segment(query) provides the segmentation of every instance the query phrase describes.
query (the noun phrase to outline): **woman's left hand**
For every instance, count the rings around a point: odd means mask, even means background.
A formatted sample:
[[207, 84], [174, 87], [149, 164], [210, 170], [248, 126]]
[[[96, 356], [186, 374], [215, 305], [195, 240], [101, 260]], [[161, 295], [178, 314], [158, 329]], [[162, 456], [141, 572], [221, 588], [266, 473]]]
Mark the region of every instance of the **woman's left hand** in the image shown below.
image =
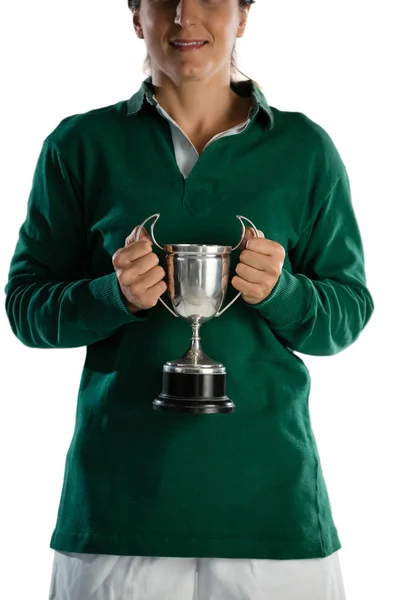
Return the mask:
[[246, 227], [246, 234], [241, 246], [242, 250], [236, 270], [237, 275], [232, 278], [232, 282], [233, 287], [242, 293], [242, 298], [249, 304], [256, 304], [263, 301], [270, 295], [280, 276], [283, 266], [285, 258], [285, 249], [278, 243], [271, 240], [265, 239], [263, 232], [258, 230], [260, 238], [255, 238], [252, 228]]

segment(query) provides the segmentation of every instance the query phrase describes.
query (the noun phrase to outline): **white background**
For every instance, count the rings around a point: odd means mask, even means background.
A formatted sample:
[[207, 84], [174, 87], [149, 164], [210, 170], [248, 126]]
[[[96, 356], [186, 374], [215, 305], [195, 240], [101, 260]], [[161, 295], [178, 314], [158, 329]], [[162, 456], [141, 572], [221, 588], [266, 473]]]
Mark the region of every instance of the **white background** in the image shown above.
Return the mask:
[[[310, 413], [341, 543], [340, 557], [348, 600], [391, 599], [399, 598], [399, 466], [398, 422], [399, 386], [398, 250], [399, 210], [399, 94], [397, 90], [399, 68], [398, 22], [394, 12], [395, 3], [346, 0], [282, 0], [275, 2], [260, 0], [251, 8], [246, 35], [238, 43], [240, 70], [260, 83], [269, 103], [282, 110], [302, 111], [328, 131], [345, 162], [350, 178], [353, 201], [364, 243], [367, 282], [377, 307], [371, 320], [354, 346], [333, 357], [301, 356], [311, 371], [312, 383]], [[145, 51], [144, 42], [136, 38], [126, 0], [69, 0], [63, 3], [52, 0], [7, 3], [2, 9], [1, 30], [1, 238], [0, 271], [4, 289], [20, 226], [24, 219], [33, 173], [43, 140], [65, 116], [118, 102], [133, 95], [145, 77], [142, 68]], [[48, 596], [53, 552], [49, 547], [61, 491], [65, 457], [73, 432], [77, 393], [85, 349], [36, 350], [25, 347], [13, 336], [4, 310], [0, 313], [1, 353], [1, 565], [0, 597], [9, 600], [45, 600]]]

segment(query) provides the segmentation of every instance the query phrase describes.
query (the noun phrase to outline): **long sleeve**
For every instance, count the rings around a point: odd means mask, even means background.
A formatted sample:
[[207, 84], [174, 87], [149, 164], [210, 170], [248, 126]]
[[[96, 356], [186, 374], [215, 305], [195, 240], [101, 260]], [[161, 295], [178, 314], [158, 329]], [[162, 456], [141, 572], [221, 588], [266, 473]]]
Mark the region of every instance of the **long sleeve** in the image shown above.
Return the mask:
[[149, 311], [131, 314], [125, 305], [115, 271], [95, 279], [86, 278], [87, 247], [86, 243], [85, 212], [79, 191], [79, 185], [69, 170], [56, 147], [50, 140], [46, 138], [37, 162], [25, 220], [19, 231], [19, 236], [11, 263], [6, 288], [6, 311], [12, 329], [17, 338], [26, 346], [38, 348], [68, 348], [84, 346], [106, 338], [122, 325], [147, 319]]
[[291, 349], [309, 355], [333, 355], [343, 350], [355, 341], [369, 320], [374, 309], [374, 303], [366, 284], [363, 247], [358, 225], [352, 205], [350, 185], [345, 167], [319, 207], [316, 216], [300, 237], [296, 245], [288, 252], [293, 274], [284, 268], [272, 292], [263, 302], [252, 306], [265, 318], [276, 335]]

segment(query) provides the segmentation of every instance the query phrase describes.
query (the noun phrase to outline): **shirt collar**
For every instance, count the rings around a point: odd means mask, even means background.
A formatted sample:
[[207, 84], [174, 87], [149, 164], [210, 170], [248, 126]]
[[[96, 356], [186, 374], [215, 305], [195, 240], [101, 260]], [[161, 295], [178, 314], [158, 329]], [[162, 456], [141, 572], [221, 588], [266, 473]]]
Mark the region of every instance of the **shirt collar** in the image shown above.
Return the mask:
[[[244, 80], [239, 82], [231, 81], [231, 87], [235, 92], [244, 97], [252, 96], [253, 100], [253, 107], [250, 113], [250, 118], [255, 117], [259, 111], [261, 116], [266, 117], [268, 124], [268, 128], [272, 129], [274, 125], [274, 117], [273, 112], [260, 88], [250, 80]], [[136, 115], [142, 109], [145, 97], [150, 104], [157, 106], [157, 101], [154, 96], [154, 89], [152, 85], [150, 76], [143, 81], [140, 88], [127, 102], [127, 116]]]

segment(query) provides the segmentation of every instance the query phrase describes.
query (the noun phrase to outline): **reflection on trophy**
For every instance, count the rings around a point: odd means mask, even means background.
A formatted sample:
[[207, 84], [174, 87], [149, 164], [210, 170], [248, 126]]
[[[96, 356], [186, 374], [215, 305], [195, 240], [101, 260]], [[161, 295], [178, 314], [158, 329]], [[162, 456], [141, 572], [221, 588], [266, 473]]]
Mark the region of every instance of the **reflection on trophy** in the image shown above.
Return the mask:
[[153, 409], [160, 411], [176, 411], [203, 414], [232, 412], [235, 408], [233, 401], [226, 394], [226, 368], [206, 355], [201, 347], [199, 330], [202, 324], [223, 314], [240, 296], [240, 291], [226, 307], [221, 310], [226, 294], [229, 279], [230, 261], [230, 254], [239, 247], [245, 236], [245, 227], [243, 220], [247, 221], [252, 226], [255, 236], [259, 237], [257, 229], [250, 220], [242, 216], [237, 216], [242, 226], [242, 235], [240, 241], [234, 248], [227, 246], [196, 244], [168, 244], [163, 247], [158, 244], [154, 236], [154, 226], [161, 214], [154, 214], [147, 218], [139, 227], [136, 234], [136, 242], [140, 239], [141, 230], [149, 220], [155, 219], [151, 225], [151, 237], [154, 244], [166, 253], [165, 266], [169, 296], [172, 309], [160, 298], [160, 302], [176, 317], [180, 317], [189, 322], [192, 328], [191, 346], [181, 358], [166, 362], [163, 367], [163, 376], [162, 391], [153, 402]]

